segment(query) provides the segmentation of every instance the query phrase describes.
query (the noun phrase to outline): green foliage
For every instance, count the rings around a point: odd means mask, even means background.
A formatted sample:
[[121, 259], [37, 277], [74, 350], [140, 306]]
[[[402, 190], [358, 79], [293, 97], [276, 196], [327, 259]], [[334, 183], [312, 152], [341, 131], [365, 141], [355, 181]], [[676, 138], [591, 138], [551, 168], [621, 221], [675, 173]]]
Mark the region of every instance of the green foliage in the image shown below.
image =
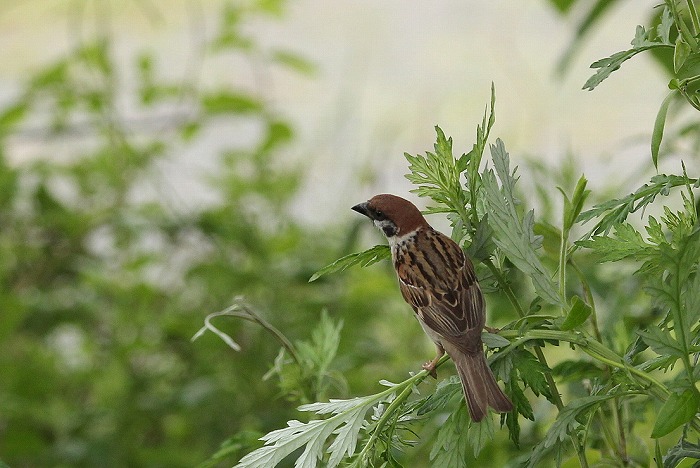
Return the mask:
[[[436, 203], [427, 213], [446, 213], [453, 226], [452, 237], [463, 243], [466, 251], [479, 253], [478, 258], [492, 275], [497, 290], [506, 296], [516, 317], [497, 334], [485, 334], [485, 342], [495, 349], [490, 361], [495, 374], [503, 380], [515, 410], [501, 417], [501, 425], [517, 448], [522, 442], [521, 417], [540, 422], [527, 393], [547, 398], [555, 412], [554, 421], [521, 461], [526, 466], [539, 466], [546, 460], [554, 460], [558, 466], [573, 453], [581, 466], [589, 466], [590, 452], [598, 450], [600, 459], [615, 463], [633, 459], [646, 466], [652, 445], [659, 452], [656, 440], [681, 431], [681, 446], [689, 447], [688, 433], [699, 428], [696, 355], [700, 350], [698, 341], [700, 237], [693, 190], [698, 183], [683, 171], [682, 175], [659, 175], [627, 197], [605, 201], [584, 212], [584, 204], [591, 193], [583, 176], [574, 181], [571, 198], [562, 187], [557, 187], [563, 199], [560, 228], [550, 225], [545, 235], [560, 243], [552, 262], [542, 248], [545, 238], [534, 233], [538, 225], [534, 210], [525, 208], [518, 194], [518, 178], [501, 139], [491, 146], [491, 167], [476, 171], [470, 164], [475, 161], [481, 164], [486, 139], [494, 120], [493, 109], [487, 110], [472, 151], [459, 157], [453, 155], [452, 142], [438, 127], [435, 150], [424, 155], [406, 155], [411, 173], [406, 177], [419, 187], [415, 191]], [[477, 458], [498, 432], [490, 418], [479, 424], [468, 421], [467, 416], [456, 379], [441, 382], [430, 396], [408, 398], [422, 380], [423, 371], [395, 386], [405, 390], [381, 411], [381, 419], [406, 422], [405, 430], [416, 432], [438, 418], [441, 422], [430, 442], [430, 461], [437, 466], [468, 466], [473, 456]], [[342, 447], [353, 466], [400, 466], [394, 455], [406, 446], [391, 424], [373, 426], [358, 422], [358, 413], [344, 419], [354, 428], [348, 445], [323, 440], [344, 424], [340, 412], [322, 422], [312, 421], [304, 432], [315, 431], [325, 437], [301, 438], [302, 432], [273, 432], [262, 438], [269, 443], [256, 453], [292, 453], [282, 448], [286, 442], [313, 454], [314, 462], [339, 463], [337, 447]], [[663, 313], [651, 323], [610, 324], [605, 332], [598, 327], [601, 314], [595, 297], [607, 308], [608, 297], [618, 294], [598, 279], [602, 266], [590, 261], [637, 264], [637, 291], [647, 293], [646, 307], [654, 307]], [[676, 212], [666, 205], [660, 221], [650, 215], [645, 238], [627, 219], [629, 215], [654, 203], [658, 195], [667, 196], [681, 188], [682, 209]], [[378, 260], [376, 251], [387, 252], [381, 246], [342, 258], [313, 277]], [[551, 368], [544, 353], [567, 343], [572, 357]], [[583, 224], [596, 218], [593, 229], [572, 243], [569, 238]], [[386, 441], [379, 452], [375, 448], [377, 439]], [[565, 402], [561, 385], [569, 386]], [[315, 429], [329, 423], [328, 432]], [[668, 458], [679, 449], [669, 447]], [[579, 260], [587, 265], [585, 272], [578, 265]], [[366, 414], [371, 396], [361, 411]], [[622, 338], [612, 331], [621, 327]], [[662, 377], [653, 371], [666, 369]], [[520, 302], [530, 300], [529, 309]], [[680, 361], [680, 369], [671, 371]]]
[[[670, 105], [679, 95], [696, 110], [700, 110], [700, 98], [698, 98], [698, 84], [700, 80], [700, 44], [697, 39], [700, 34], [700, 21], [695, 0], [665, 0], [663, 9], [650, 27], [637, 26], [634, 37], [631, 42], [632, 48], [615, 53], [608, 57], [593, 62], [591, 68], [598, 69], [584, 84], [584, 89], [592, 90], [622, 66], [624, 62], [641, 53], [651, 52], [663, 62], [664, 51], [671, 51], [672, 59], [666, 68], [671, 76], [668, 86], [672, 91], [661, 104], [655, 119], [651, 137], [650, 151], [654, 167], [658, 167], [661, 146]], [[562, 64], [564, 66], [584, 32], [615, 2], [601, 0], [597, 2], [581, 25], [577, 38]], [[567, 12], [571, 5], [564, 8], [553, 1], [562, 12]]]
[[313, 274], [309, 280], [309, 282], [315, 281], [324, 275], [343, 271], [351, 266], [358, 265], [365, 267], [369, 266], [391, 256], [390, 249], [385, 245], [378, 245], [362, 252], [349, 254], [324, 267]]
[[638, 25], [633, 39], [631, 42], [632, 48], [627, 50], [616, 53], [607, 58], [601, 59], [592, 64], [591, 68], [597, 69], [596, 73], [587, 80], [583, 87], [585, 89], [592, 90], [611, 75], [610, 74], [619, 69], [623, 63], [638, 54], [651, 49], [659, 47], [673, 47], [673, 43], [670, 42], [670, 29], [673, 24], [673, 20], [669, 9], [665, 9], [661, 24], [654, 30], [647, 31], [643, 26]]
[[[492, 170], [485, 171], [482, 175], [486, 208], [490, 215], [488, 221], [493, 230], [495, 243], [515, 266], [531, 278], [536, 291], [541, 298], [551, 304], [562, 304], [562, 300], [557, 291], [557, 287], [541, 263], [536, 251], [541, 246], [542, 238], [534, 235], [534, 211], [529, 211], [521, 219], [516, 209], [518, 203], [515, 198], [514, 190], [516, 181], [515, 170], [511, 173], [509, 166], [509, 157], [500, 138], [491, 148], [492, 157], [496, 173]], [[496, 178], [496, 174], [502, 185], [500, 190]]]

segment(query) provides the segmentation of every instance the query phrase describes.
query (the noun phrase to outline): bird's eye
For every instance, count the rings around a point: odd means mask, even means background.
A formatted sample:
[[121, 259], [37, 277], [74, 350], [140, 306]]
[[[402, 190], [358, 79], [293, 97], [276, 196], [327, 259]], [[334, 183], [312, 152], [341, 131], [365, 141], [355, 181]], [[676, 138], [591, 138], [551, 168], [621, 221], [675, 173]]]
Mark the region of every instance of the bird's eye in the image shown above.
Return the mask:
[[375, 219], [379, 221], [385, 220], [386, 218], [385, 214], [381, 211], [377, 210], [374, 214], [375, 215]]

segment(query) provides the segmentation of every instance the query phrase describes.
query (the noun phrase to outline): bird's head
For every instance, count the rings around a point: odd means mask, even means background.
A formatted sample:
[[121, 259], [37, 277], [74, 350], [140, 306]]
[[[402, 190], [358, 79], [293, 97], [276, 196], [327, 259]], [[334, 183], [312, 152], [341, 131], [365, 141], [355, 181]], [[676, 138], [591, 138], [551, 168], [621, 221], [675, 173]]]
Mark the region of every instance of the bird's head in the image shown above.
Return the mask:
[[428, 226], [428, 224], [416, 206], [407, 200], [397, 196], [389, 194], [381, 194], [373, 197], [366, 202], [355, 205], [352, 209], [366, 216], [372, 220], [376, 226], [380, 228], [388, 239], [404, 236], [411, 233], [420, 227]]

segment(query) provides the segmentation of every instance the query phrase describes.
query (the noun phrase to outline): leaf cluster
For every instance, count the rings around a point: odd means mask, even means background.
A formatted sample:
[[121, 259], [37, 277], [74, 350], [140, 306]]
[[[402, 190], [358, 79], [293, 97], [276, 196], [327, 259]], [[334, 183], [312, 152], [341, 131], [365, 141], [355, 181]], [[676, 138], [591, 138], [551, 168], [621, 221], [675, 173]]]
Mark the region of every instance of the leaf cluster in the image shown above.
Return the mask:
[[[619, 460], [633, 456], [643, 464], [647, 452], [628, 444], [627, 439], [638, 441], [637, 425], [645, 426], [640, 416], [656, 405], [657, 409], [649, 435], [656, 440], [680, 430], [698, 427], [697, 373], [694, 356], [698, 351], [698, 265], [700, 251], [694, 193], [698, 180], [683, 175], [658, 175], [627, 197], [606, 201], [584, 211], [587, 180], [581, 176], [570, 194], [558, 187], [563, 199], [560, 228], [549, 225], [543, 236], [555, 236], [560, 246], [553, 270], [541, 248], [544, 240], [533, 210], [525, 210], [518, 194], [518, 177], [501, 139], [490, 147], [492, 167], [475, 170], [471, 161], [481, 162], [494, 113], [487, 110], [472, 151], [457, 158], [452, 154], [452, 142], [438, 127], [435, 151], [416, 156], [406, 155], [411, 173], [406, 176], [418, 186], [417, 193], [437, 203], [427, 213], [446, 212], [453, 225], [453, 236], [489, 270], [500, 292], [506, 296], [516, 317], [496, 335], [484, 335], [484, 342], [497, 349], [490, 360], [493, 370], [504, 383], [515, 409], [500, 419], [516, 447], [523, 441], [520, 417], [537, 420], [528, 392], [535, 397], [544, 396], [556, 411], [554, 422], [522, 461], [527, 466], [538, 466], [541, 461], [554, 458], [559, 464], [573, 453], [582, 466], [588, 466], [588, 452], [595, 446], [607, 460]], [[649, 303], [664, 313], [656, 323], [630, 328], [626, 338], [630, 342], [623, 355], [613, 334], [602, 333], [598, 326], [599, 314], [593, 285], [577, 263], [576, 258], [606, 262], [636, 262]], [[389, 402], [382, 413], [395, 421], [405, 417], [410, 432], [453, 405], [433, 437], [430, 461], [447, 466], [466, 466], [470, 457], [467, 446], [477, 455], [495, 434], [492, 419], [478, 425], [467, 421], [463, 406], [452, 403], [459, 391], [456, 381], [442, 383], [421, 405]], [[387, 423], [387, 432], [357, 431], [347, 455], [357, 464], [399, 464], [392, 454], [403, 446], [400, 438], [394, 439]], [[660, 220], [650, 216], [645, 237], [627, 222], [628, 216], [681, 188], [683, 209], [677, 212], [666, 206]], [[355, 265], [369, 266], [387, 254], [387, 248], [381, 246], [345, 257], [319, 271], [316, 277]], [[551, 368], [544, 352], [567, 342], [575, 356]], [[315, 460], [337, 459], [336, 442], [316, 442]], [[578, 227], [595, 219], [594, 228], [577, 240], [568, 239]], [[528, 280], [532, 288], [516, 293], [513, 287], [519, 274]], [[678, 362], [682, 370], [660, 379], [653, 372], [658, 369], [672, 369]], [[560, 386], [565, 384], [577, 389], [565, 404]], [[379, 452], [373, 450], [377, 439], [386, 441]], [[530, 306], [525, 308], [523, 294], [530, 294]], [[359, 456], [353, 455], [357, 444], [364, 444]], [[413, 376], [400, 385], [416, 384]], [[680, 444], [690, 444], [684, 432]]]

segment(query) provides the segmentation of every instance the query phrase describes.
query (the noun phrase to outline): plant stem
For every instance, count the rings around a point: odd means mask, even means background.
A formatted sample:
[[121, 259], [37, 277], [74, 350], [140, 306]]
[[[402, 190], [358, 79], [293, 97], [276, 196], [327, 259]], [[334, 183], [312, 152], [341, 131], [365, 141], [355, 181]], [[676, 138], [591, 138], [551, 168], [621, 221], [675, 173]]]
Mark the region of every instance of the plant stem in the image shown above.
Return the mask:
[[[423, 370], [413, 376], [377, 395], [376, 401], [380, 401], [392, 393], [399, 391], [397, 396], [387, 408], [377, 422], [375, 427], [369, 439], [358, 456], [359, 461], [367, 457], [369, 452], [376, 442], [383, 429], [392, 417], [397, 408], [410, 396], [413, 391], [413, 387], [423, 381], [429, 374], [427, 370]], [[436, 369], [450, 358], [446, 354], [435, 364]]]
[[[526, 317], [526, 313], [520, 304], [511, 287], [508, 285], [503, 276], [490, 259], [486, 259], [485, 263], [495, 277], [518, 314], [522, 318]], [[543, 364], [547, 370], [544, 374], [555, 404], [560, 411], [564, 406], [559, 392], [543, 352], [540, 346], [533, 346], [534, 350], [537, 357], [541, 364]]]
[[692, 33], [688, 28], [685, 22], [681, 16], [679, 12], [676, 4], [676, 0], [666, 0], [666, 4], [669, 8], [671, 12], [674, 19], [675, 24], [683, 38], [690, 46], [694, 53], [698, 51], [698, 43]]
[[619, 405], [620, 405], [620, 398], [614, 398], [613, 403], [613, 413], [617, 427], [618, 433], [618, 453], [623, 463], [627, 464], [629, 460], [627, 450], [626, 433], [623, 419], [621, 414], [622, 410]]
[[594, 298], [590, 287], [584, 275], [573, 258], [569, 257], [568, 263], [576, 274], [581, 284], [587, 304], [591, 307], [591, 314], [589, 317], [593, 329], [593, 333], [597, 341], [602, 342], [602, 336], [598, 325], [596, 308]]
[[524, 310], [520, 304], [511, 287], [507, 283], [505, 279], [501, 273], [491, 260], [492, 259], [487, 259], [483, 262], [489, 269], [494, 276], [514, 308], [519, 317], [523, 318], [527, 316], [527, 314]]
[[700, 22], [697, 11], [694, 4], [694, 0], [686, 0], [692, 23], [693, 27], [693, 34], [696, 35], [700, 32]]
[[[541, 346], [532, 346], [538, 360], [545, 367], [544, 375], [554, 403], [558, 411], [562, 411], [564, 405], [560, 394]], [[495, 277], [518, 314], [522, 318], [526, 317], [526, 313], [520, 304], [511, 287], [508, 285], [503, 276], [490, 259], [486, 259], [485, 263]], [[585, 453], [585, 448], [578, 437], [574, 434], [571, 434], [571, 439], [582, 467], [587, 468], [588, 464]]]
[[566, 307], [566, 270], [567, 258], [568, 228], [564, 227], [561, 230], [560, 242], [559, 261], [559, 294], [563, 302], [561, 309], [562, 316], [566, 316], [567, 312]]
[[517, 335], [517, 331], [502, 330], [500, 334], [507, 338], [511, 335], [515, 339], [502, 351], [497, 354], [499, 356], [512, 350], [528, 341], [535, 340], [551, 340], [564, 341], [577, 345], [587, 354], [599, 361], [610, 366], [624, 370], [650, 385], [656, 397], [664, 402], [670, 394], [670, 391], [660, 382], [651, 375], [635, 367], [629, 365], [619, 356], [612, 350], [606, 347], [601, 343], [593, 339], [586, 338], [581, 332], [576, 332], [536, 329], [532, 329], [521, 335]]

